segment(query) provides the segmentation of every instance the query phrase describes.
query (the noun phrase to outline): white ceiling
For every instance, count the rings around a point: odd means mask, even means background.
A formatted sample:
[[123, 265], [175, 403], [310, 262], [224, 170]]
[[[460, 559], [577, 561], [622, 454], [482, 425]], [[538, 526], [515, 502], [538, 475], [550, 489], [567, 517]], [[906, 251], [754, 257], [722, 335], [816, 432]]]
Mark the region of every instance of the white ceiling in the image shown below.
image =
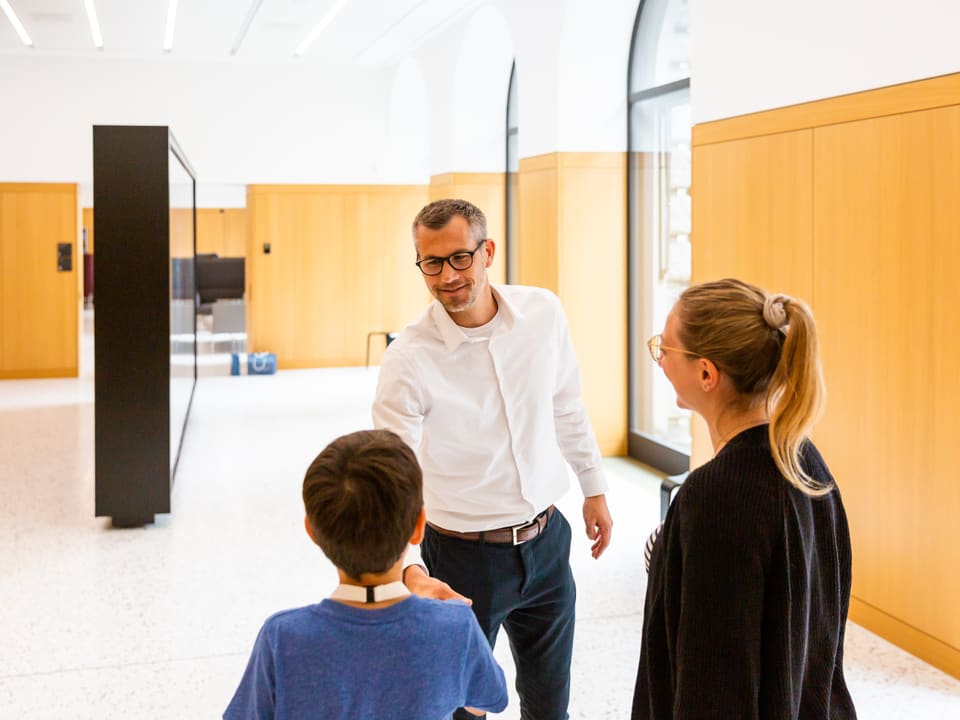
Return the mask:
[[[173, 49], [169, 54], [162, 50], [169, 0], [94, 0], [105, 46], [100, 52], [94, 46], [83, 0], [9, 0], [32, 40], [33, 48], [24, 46], [6, 16], [0, 10], [0, 57], [82, 56], [109, 59], [166, 59], [244, 62], [273, 62], [381, 65], [394, 64], [429, 38], [482, 4], [483, 0], [350, 0], [299, 59], [293, 53], [337, 0], [178, 0]], [[230, 55], [249, 11], [259, 6], [236, 55]]]

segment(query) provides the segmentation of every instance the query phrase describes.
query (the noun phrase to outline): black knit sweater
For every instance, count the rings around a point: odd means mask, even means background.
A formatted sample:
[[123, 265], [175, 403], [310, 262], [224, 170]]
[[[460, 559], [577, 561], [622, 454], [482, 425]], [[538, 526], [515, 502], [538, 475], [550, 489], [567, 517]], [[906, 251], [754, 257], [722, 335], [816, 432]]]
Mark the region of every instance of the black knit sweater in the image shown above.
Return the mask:
[[[851, 552], [846, 515], [837, 489], [822, 498], [811, 498], [790, 485], [780, 474], [771, 456], [767, 424], [745, 431], [730, 441], [712, 461], [691, 472], [672, 505], [654, 548], [645, 605], [642, 648], [633, 704], [632, 720], [716, 718], [843, 720], [857, 717], [842, 672], [843, 641], [851, 586]], [[821, 484], [834, 481], [817, 448], [807, 442], [802, 459], [805, 470]]]

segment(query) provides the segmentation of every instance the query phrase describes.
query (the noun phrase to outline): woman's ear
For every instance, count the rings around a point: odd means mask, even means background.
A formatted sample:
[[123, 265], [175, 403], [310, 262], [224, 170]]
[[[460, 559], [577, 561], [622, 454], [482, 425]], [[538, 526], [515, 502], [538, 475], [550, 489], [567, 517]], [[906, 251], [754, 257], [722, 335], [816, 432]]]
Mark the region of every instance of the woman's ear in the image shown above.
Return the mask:
[[316, 540], [314, 537], [312, 528], [310, 522], [309, 517], [305, 515], [304, 520], [304, 527], [307, 534], [311, 541], [316, 544]]
[[424, 536], [426, 520], [425, 508], [421, 507], [415, 526], [414, 531], [410, 539], [409, 544], [418, 545], [422, 542]]
[[719, 371], [715, 364], [710, 360], [706, 358], [698, 358], [699, 380], [702, 388], [704, 392], [710, 392], [717, 387], [720, 377]]

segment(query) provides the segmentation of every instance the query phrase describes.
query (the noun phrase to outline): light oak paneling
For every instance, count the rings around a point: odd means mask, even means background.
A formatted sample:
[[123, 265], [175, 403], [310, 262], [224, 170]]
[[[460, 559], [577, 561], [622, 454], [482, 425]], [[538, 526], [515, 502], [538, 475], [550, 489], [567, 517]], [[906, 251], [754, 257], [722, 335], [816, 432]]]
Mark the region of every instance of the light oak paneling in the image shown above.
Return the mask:
[[493, 264], [489, 270], [489, 277], [493, 283], [502, 284], [505, 279], [506, 246], [505, 241], [505, 173], [448, 173], [430, 177], [429, 201], [447, 198], [459, 198], [471, 202], [483, 211], [487, 219], [487, 235], [496, 242], [496, 251]]
[[855, 553], [851, 618], [940, 668], [960, 678], [960, 581], [955, 569], [960, 566], [960, 490], [952, 451], [960, 426], [960, 378], [951, 366], [960, 349], [953, 309], [960, 301], [957, 279], [960, 244], [960, 74], [698, 126], [694, 129], [693, 238], [695, 280], [731, 274], [808, 299], [817, 317], [829, 400], [815, 436], [844, 493]]
[[854, 594], [859, 601], [954, 649], [953, 673], [960, 675], [960, 558], [960, 492], [954, 448], [960, 425], [960, 376], [954, 366], [960, 347], [955, 309], [960, 301], [960, 106], [821, 128], [815, 132], [815, 252], [818, 264], [815, 288], [825, 370], [831, 393], [830, 409], [818, 432], [818, 440], [843, 485], [854, 543]]
[[627, 441], [626, 207], [626, 158], [624, 153], [562, 153], [560, 157], [559, 246], [561, 261], [558, 270], [558, 283], [581, 368], [584, 397], [601, 451], [606, 455], [626, 455]]
[[[82, 258], [80, 246], [80, 225], [77, 186], [73, 184], [31, 184], [0, 184], [0, 378], [74, 377], [78, 375], [78, 341], [82, 303]], [[72, 247], [72, 271], [57, 272], [57, 243], [70, 243]]]
[[[737, 277], [773, 292], [782, 292], [812, 302], [813, 279], [812, 196], [812, 131], [805, 130], [779, 135], [751, 138], [693, 148], [692, 177], [692, 282], [696, 283], [728, 277]], [[696, 417], [692, 423], [692, 467], [697, 467], [713, 457], [713, 450], [706, 424]]]
[[558, 153], [520, 160], [519, 184], [520, 260], [519, 275], [520, 283], [545, 287], [557, 293], [564, 305], [581, 369], [584, 398], [600, 448], [605, 455], [623, 455], [626, 451], [627, 380], [626, 351], [626, 218], [625, 156], [621, 153]]
[[[220, 209], [216, 208], [197, 208], [196, 213], [196, 250], [198, 254], [213, 253], [223, 257], [245, 257], [247, 250], [247, 212], [245, 208]], [[171, 255], [175, 257], [190, 257], [193, 252], [193, 210], [178, 208], [171, 210]]]
[[214, 208], [197, 208], [197, 253], [214, 253], [222, 257], [245, 257], [247, 249], [247, 212], [245, 208], [218, 209]]
[[[295, 186], [253, 185], [248, 187], [247, 306], [248, 331], [253, 351], [276, 351], [281, 368], [363, 365], [365, 358], [367, 332], [399, 330], [425, 307], [430, 298], [414, 262], [415, 255], [409, 229], [414, 216], [427, 201], [428, 193], [426, 186]], [[272, 246], [269, 255], [262, 250], [265, 242]], [[381, 339], [373, 347], [383, 348]]]
[[530, 158], [521, 158], [519, 165], [519, 199], [518, 203], [519, 243], [517, 276], [519, 284], [547, 288], [556, 293], [559, 289], [558, 259], [559, 253], [559, 190], [560, 184], [559, 157], [556, 153]]
[[178, 208], [172, 208], [170, 212], [170, 257], [192, 257], [194, 253], [194, 209]]

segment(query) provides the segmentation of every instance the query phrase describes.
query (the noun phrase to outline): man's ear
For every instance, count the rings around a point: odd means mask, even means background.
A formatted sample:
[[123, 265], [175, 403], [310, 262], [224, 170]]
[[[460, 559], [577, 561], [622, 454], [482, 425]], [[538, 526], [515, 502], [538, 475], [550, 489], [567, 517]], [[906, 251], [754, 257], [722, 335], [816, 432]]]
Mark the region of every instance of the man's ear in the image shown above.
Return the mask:
[[491, 267], [495, 253], [496, 249], [496, 245], [493, 240], [488, 238], [485, 242], [485, 250], [486, 258], [484, 267], [487, 268]]
[[424, 536], [426, 520], [425, 508], [422, 507], [418, 516], [413, 533], [408, 544], [419, 545], [422, 541]]
[[304, 520], [304, 527], [307, 534], [311, 541], [316, 544], [316, 540], [314, 537], [312, 528], [310, 522], [309, 517], [305, 515]]

